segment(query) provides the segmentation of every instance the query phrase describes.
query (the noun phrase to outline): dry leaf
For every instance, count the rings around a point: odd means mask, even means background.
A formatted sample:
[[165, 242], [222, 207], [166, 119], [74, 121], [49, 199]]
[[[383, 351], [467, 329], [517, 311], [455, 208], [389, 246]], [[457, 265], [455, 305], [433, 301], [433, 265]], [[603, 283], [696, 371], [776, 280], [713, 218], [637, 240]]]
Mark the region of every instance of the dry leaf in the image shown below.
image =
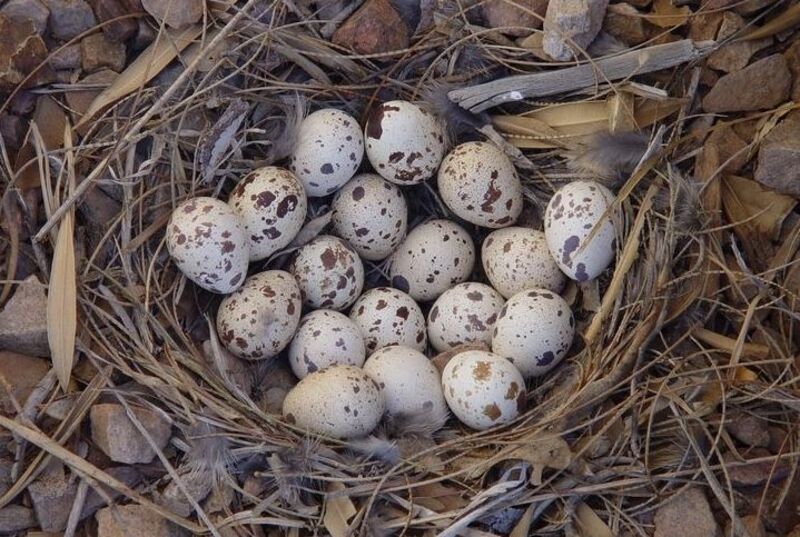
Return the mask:
[[530, 504], [509, 535], [509, 537], [528, 537], [532, 523], [535, 504]]
[[800, 22], [800, 4], [788, 5], [785, 11], [759, 28], [756, 28], [741, 37], [741, 40], [754, 40], [772, 36], [792, 27]]
[[116, 79], [110, 86], [97, 96], [76, 126], [76, 128], [82, 125], [89, 120], [101, 110], [122, 98], [140, 89], [160, 72], [202, 33], [203, 25], [194, 25], [180, 31], [165, 29]]
[[575, 514], [575, 519], [579, 532], [582, 537], [614, 537], [613, 533], [603, 520], [585, 503], [580, 503], [577, 508]]
[[[42, 95], [37, 101], [33, 117], [33, 122], [37, 126], [45, 148], [49, 151], [62, 148], [63, 143], [63, 134], [67, 119], [64, 110], [53, 98], [47, 95]], [[15, 171], [19, 174], [15, 185], [24, 190], [32, 188], [38, 188], [40, 184], [39, 168], [36, 162], [36, 152], [29, 140], [19, 149], [15, 162]]]
[[531, 438], [523, 440], [523, 444], [509, 452], [504, 459], [519, 459], [529, 462], [532, 466], [531, 483], [539, 486], [542, 482], [542, 474], [545, 468], [550, 468], [560, 470], [566, 469], [572, 460], [572, 453], [568, 444], [561, 437], [553, 436], [544, 438]]
[[671, 0], [655, 0], [653, 4], [653, 15], [644, 17], [647, 21], [656, 26], [663, 28], [669, 28], [680, 25], [685, 24], [692, 13], [691, 9], [687, 6], [679, 7], [674, 6]]
[[47, 304], [47, 329], [52, 361], [62, 390], [67, 390], [73, 364], [77, 322], [77, 300], [75, 255], [73, 237], [73, 214], [69, 210], [61, 221], [53, 256]]
[[[332, 537], [348, 537], [349, 533], [348, 528], [349, 526], [348, 521], [358, 512], [349, 497], [342, 495], [326, 497], [325, 508], [323, 519], [323, 524]], [[328, 493], [345, 491], [346, 487], [341, 482], [331, 482], [328, 487]]]
[[722, 205], [727, 218], [734, 226], [734, 231], [744, 240], [776, 240], [779, 236], [781, 227], [784, 220], [793, 209], [797, 202], [794, 198], [762, 187], [758, 182], [742, 177], [727, 174], [722, 181]]

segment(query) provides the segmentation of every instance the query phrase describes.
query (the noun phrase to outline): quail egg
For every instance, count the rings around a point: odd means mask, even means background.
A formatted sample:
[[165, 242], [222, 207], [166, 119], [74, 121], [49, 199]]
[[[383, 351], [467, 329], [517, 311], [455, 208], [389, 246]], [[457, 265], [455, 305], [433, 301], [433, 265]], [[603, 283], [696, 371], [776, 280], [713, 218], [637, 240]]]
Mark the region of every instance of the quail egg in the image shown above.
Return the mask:
[[374, 169], [384, 178], [394, 183], [404, 185], [418, 184], [433, 176], [440, 164], [445, 151], [445, 141], [443, 125], [434, 115], [417, 105], [407, 101], [397, 100], [384, 103], [376, 107], [369, 117], [365, 130], [366, 154]]
[[289, 245], [303, 226], [307, 209], [306, 195], [301, 184], [292, 172], [278, 167], [268, 166], [256, 169], [240, 180], [229, 196], [228, 204], [241, 219], [250, 245], [250, 261], [257, 261], [265, 259], [277, 251]]
[[388, 413], [393, 416], [425, 415], [432, 418], [433, 423], [444, 422], [448, 413], [442, 390], [439, 371], [425, 355], [413, 348], [395, 345], [381, 348], [371, 355], [364, 366], [364, 371], [373, 379], [385, 396]]
[[350, 318], [360, 329], [365, 341], [368, 355], [379, 348], [391, 345], [402, 345], [424, 352], [427, 346], [427, 340], [425, 324], [425, 318], [418, 304], [407, 294], [396, 289], [385, 287], [378, 287], [365, 292], [354, 304], [350, 313]]
[[473, 429], [482, 430], [509, 422], [516, 418], [524, 409], [526, 397], [526, 389], [522, 375], [511, 362], [495, 354], [484, 351], [474, 350], [460, 353], [450, 359], [442, 372], [442, 385], [447, 404], [460, 421]]
[[290, 266], [289, 271], [296, 277], [305, 304], [312, 308], [325, 308], [335, 310], [343, 310], [350, 306], [361, 293], [364, 282], [364, 271], [362, 263], [357, 254], [340, 238], [327, 235], [322, 235], [300, 248]]
[[392, 253], [405, 236], [407, 228], [407, 203], [400, 188], [375, 174], [362, 174], [352, 178], [337, 194], [332, 203], [332, 223], [334, 231], [337, 235], [346, 240], [363, 259], [374, 261], [383, 259]]
[[468, 279], [472, 272], [475, 260], [475, 248], [469, 233], [457, 224], [447, 220], [431, 220], [413, 229], [391, 257], [390, 276], [392, 286], [407, 293], [416, 300], [425, 301], [433, 300], [454, 285]]
[[313, 197], [325, 196], [336, 191], [351, 178], [359, 167], [364, 153], [364, 141], [358, 122], [350, 115], [340, 110], [327, 108], [311, 113], [300, 124], [295, 147], [290, 159], [289, 168], [295, 173], [302, 183], [308, 196]]
[[376, 427], [383, 415], [386, 406], [385, 397], [373, 380], [360, 368], [349, 365], [335, 365], [310, 374], [298, 383], [286, 396], [283, 403], [283, 414], [286, 421], [312, 432], [339, 438], [352, 438], [367, 435]]
[[300, 291], [292, 275], [284, 271], [271, 270], [255, 274], [247, 278], [241, 288], [224, 298], [220, 304], [217, 315], [216, 324], [219, 339], [230, 352], [239, 358], [256, 359], [268, 358], [276, 355], [289, 344], [297, 328], [301, 313]]
[[314, 310], [301, 319], [296, 333], [289, 347], [288, 360], [295, 375], [301, 379], [312, 373], [332, 365], [351, 365], [359, 367], [363, 365], [365, 358], [365, 344], [358, 326], [345, 315], [339, 312], [330, 310]]
[[545, 214], [545, 236], [550, 251], [561, 270], [571, 279], [582, 282], [594, 279], [604, 271], [615, 257], [615, 232], [612, 212], [607, 213], [615, 198], [612, 192], [598, 182], [581, 180], [570, 183], [559, 189], [549, 202]]
[[485, 239], [482, 246], [482, 261], [485, 274], [494, 288], [507, 298], [523, 290], [533, 288], [544, 288], [559, 293], [564, 285], [565, 277], [551, 255], [543, 231], [520, 227], [510, 227], [492, 232]]
[[431, 345], [440, 353], [463, 344], [482, 341], [490, 345], [492, 331], [495, 322], [504, 302], [503, 298], [497, 291], [482, 283], [466, 282], [454, 286], [443, 293], [435, 302], [430, 310], [427, 321], [428, 335]]
[[459, 217], [475, 225], [491, 228], [502, 228], [513, 224], [520, 215], [523, 205], [522, 186], [511, 161], [497, 146], [484, 142], [467, 142], [458, 146], [444, 158], [438, 174], [438, 189], [443, 202]]
[[526, 378], [541, 375], [554, 368], [570, 349], [574, 335], [574, 318], [569, 306], [561, 296], [546, 289], [529, 289], [512, 296], [503, 307], [494, 328], [492, 340], [492, 351], [510, 360]]

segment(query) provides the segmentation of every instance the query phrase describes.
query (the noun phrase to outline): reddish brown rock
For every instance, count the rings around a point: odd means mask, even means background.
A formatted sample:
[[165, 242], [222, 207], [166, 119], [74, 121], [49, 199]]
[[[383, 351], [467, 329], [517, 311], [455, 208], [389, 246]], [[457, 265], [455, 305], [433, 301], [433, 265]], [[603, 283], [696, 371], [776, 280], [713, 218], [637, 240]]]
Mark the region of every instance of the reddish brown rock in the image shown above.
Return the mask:
[[[0, 381], [9, 388], [19, 405], [23, 405], [32, 391], [50, 369], [49, 361], [34, 357], [7, 351], [0, 351]], [[0, 389], [0, 412], [7, 415], [16, 414], [15, 407], [6, 389]]]
[[57, 70], [74, 70], [81, 67], [81, 47], [80, 43], [74, 43], [74, 44], [66, 46], [62, 48], [60, 47], [52, 52], [48, 61], [50, 66]]
[[700, 488], [690, 488], [676, 494], [659, 507], [655, 515], [655, 528], [654, 537], [717, 537], [719, 533], [719, 528], [714, 518], [705, 495]]
[[159, 22], [162, 22], [171, 27], [177, 29], [199, 22], [202, 19], [206, 3], [202, 0], [141, 0], [142, 7]]
[[754, 177], [760, 183], [779, 192], [795, 196], [800, 196], [800, 112], [794, 111], [772, 129], [762, 142], [758, 155], [758, 162]]
[[730, 435], [744, 444], [751, 447], [767, 447], [770, 442], [770, 437], [766, 422], [753, 415], [742, 413], [733, 413], [726, 424], [726, 429]]
[[[117, 404], [96, 404], [91, 409], [90, 414], [92, 438], [97, 446], [114, 461], [129, 464], [148, 463], [153, 460], [156, 454], [148, 441], [139, 431], [127, 415], [124, 406]], [[171, 436], [171, 424], [160, 414], [152, 410], [139, 407], [131, 407], [136, 417], [152, 439], [157, 448], [163, 449], [167, 444]]]
[[772, 108], [788, 100], [790, 92], [792, 80], [786, 59], [781, 54], [774, 54], [756, 62], [741, 70], [727, 75], [719, 79], [703, 100], [703, 110], [716, 113], [751, 111]]
[[629, 4], [625, 3], [609, 5], [603, 25], [605, 31], [629, 45], [635, 45], [644, 42], [648, 37], [646, 22], [641, 13], [635, 8]]
[[43, 35], [46, 30], [49, 16], [49, 10], [38, 0], [9, 0], [0, 9], [0, 13], [12, 20], [21, 23], [27, 20], [33, 24], [34, 29], [39, 35]]
[[123, 18], [128, 15], [144, 11], [140, 0], [88, 0], [97, 18], [103, 23], [108, 23], [103, 26], [103, 32], [111, 39], [115, 41], [124, 42], [136, 35], [138, 30], [138, 22], [136, 18], [132, 17]]
[[111, 40], [103, 33], [96, 33], [81, 39], [81, 49], [82, 67], [85, 72], [90, 73], [103, 69], [110, 69], [117, 72], [122, 71], [125, 65], [126, 53], [125, 45], [119, 42]]
[[547, 8], [548, 0], [488, 0], [482, 4], [483, 15], [488, 27], [499, 29], [503, 33], [515, 36], [527, 36], [534, 30], [542, 27], [543, 21]]
[[122, 506], [118, 505], [102, 509], [96, 513], [97, 537], [177, 537], [185, 535], [184, 531], [160, 516], [151, 509], [140, 505], [131, 504]]
[[49, 344], [47, 336], [47, 321], [46, 314], [47, 300], [45, 287], [35, 276], [31, 276], [18, 286], [12, 297], [6, 304], [0, 315], [0, 348], [34, 356], [49, 356]]
[[791, 93], [792, 100], [796, 102], [800, 102], [800, 40], [794, 40], [788, 49], [784, 53], [788, 63], [788, 66], [793, 76], [793, 83]]
[[350, 17], [333, 34], [332, 41], [338, 45], [350, 49], [359, 54], [373, 54], [405, 49], [409, 44], [408, 28], [403, 20], [388, 0], [369, 0]]
[[[733, 41], [726, 44], [711, 54], [708, 58], [709, 67], [726, 72], [734, 72], [745, 68], [753, 55], [759, 50], [768, 46], [772, 43], [771, 37], [757, 40]], [[722, 22], [716, 37], [717, 42], [721, 42], [733, 38], [746, 24], [743, 18], [735, 13], [728, 11], [723, 14]]]
[[47, 47], [30, 20], [14, 20], [0, 13], [0, 91], [12, 89], [24, 81], [35, 69], [37, 73], [27, 80], [25, 87], [37, 85], [50, 80], [53, 73], [51, 68], [47, 66], [37, 69], [47, 56]]

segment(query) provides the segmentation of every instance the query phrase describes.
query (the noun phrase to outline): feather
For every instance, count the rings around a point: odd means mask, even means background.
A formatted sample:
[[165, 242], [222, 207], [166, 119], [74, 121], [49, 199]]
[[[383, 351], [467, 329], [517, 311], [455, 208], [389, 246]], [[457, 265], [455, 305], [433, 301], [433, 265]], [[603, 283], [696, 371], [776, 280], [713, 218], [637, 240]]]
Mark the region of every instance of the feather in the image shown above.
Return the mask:
[[278, 491], [287, 505], [297, 507], [304, 505], [302, 501], [303, 490], [310, 488], [311, 476], [313, 472], [313, 461], [320, 444], [310, 439], [305, 439], [297, 445], [283, 449], [269, 456], [268, 461], [273, 474]]
[[449, 99], [448, 93], [457, 87], [455, 85], [433, 81], [422, 93], [423, 102], [428, 108], [442, 119], [446, 127], [451, 146], [465, 134], [481, 128], [491, 122], [487, 113], [475, 114], [463, 108]]
[[294, 96], [285, 96], [284, 102], [280, 106], [284, 117], [273, 121], [267, 127], [265, 135], [271, 142], [266, 159], [267, 163], [271, 164], [284, 159], [292, 153], [296, 144], [300, 125], [307, 114], [308, 107], [306, 98], [297, 92]]
[[229, 470], [234, 460], [227, 435], [220, 432], [216, 427], [205, 421], [199, 421], [185, 430], [185, 438], [190, 447], [188, 454], [188, 468], [195, 473], [203, 473], [209, 475], [215, 483], [220, 483], [230, 479]]
[[569, 161], [569, 165], [573, 170], [594, 175], [609, 182], [610, 187], [618, 187], [635, 169], [648, 147], [648, 139], [640, 133], [632, 132], [613, 134], [607, 132], [597, 134], [589, 138], [580, 149], [572, 152]]
[[387, 417], [387, 429], [390, 435], [394, 438], [400, 438], [408, 436], [427, 437], [431, 437], [444, 426], [448, 418], [446, 411], [440, 413], [432, 412], [422, 412], [402, 414]]
[[400, 460], [400, 454], [399, 449], [395, 442], [392, 440], [374, 435], [371, 435], [364, 438], [352, 439], [347, 442], [347, 448], [356, 453], [381, 462], [390, 467], [396, 465]]

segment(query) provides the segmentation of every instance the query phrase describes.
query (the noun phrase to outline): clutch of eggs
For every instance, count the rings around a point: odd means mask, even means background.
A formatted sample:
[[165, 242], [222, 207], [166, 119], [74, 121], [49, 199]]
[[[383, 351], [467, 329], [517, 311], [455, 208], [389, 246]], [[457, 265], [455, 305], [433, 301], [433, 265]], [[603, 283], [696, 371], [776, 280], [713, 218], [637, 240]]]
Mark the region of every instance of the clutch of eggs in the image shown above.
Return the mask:
[[[513, 163], [499, 147], [487, 142], [466, 142], [448, 151], [442, 122], [426, 108], [404, 101], [389, 101], [372, 110], [363, 129], [353, 116], [337, 109], [320, 109], [303, 119], [287, 168], [268, 166], [251, 171], [234, 186], [226, 202], [210, 197], [191, 198], [176, 207], [166, 229], [166, 245], [178, 269], [201, 289], [224, 295], [215, 314], [219, 342], [238, 360], [286, 359], [299, 383], [289, 390], [282, 404], [285, 422], [312, 433], [347, 439], [369, 434], [384, 417], [424, 416], [435, 430], [452, 414], [468, 427], [480, 430], [513, 422], [526, 408], [526, 379], [548, 373], [568, 355], [575, 335], [575, 321], [569, 304], [560, 295], [568, 280], [584, 282], [600, 276], [615, 258], [614, 194], [595, 181], [576, 181], [559, 188], [546, 206], [543, 230], [515, 225], [523, 208], [523, 187]], [[434, 179], [442, 202], [453, 217], [417, 221], [409, 215], [407, 186]], [[300, 245], [292, 243], [309, 217], [309, 198], [329, 196], [331, 221], [327, 231]], [[467, 343], [484, 343], [490, 351], [469, 350], [455, 354], [440, 373], [428, 357], [437, 352], [445, 352]], [[377, 266], [392, 286], [364, 289], [366, 276]], [[480, 244], [473, 242], [475, 226], [487, 229]], [[263, 270], [283, 258], [282, 270]], [[364, 154], [372, 170], [365, 170]]]

